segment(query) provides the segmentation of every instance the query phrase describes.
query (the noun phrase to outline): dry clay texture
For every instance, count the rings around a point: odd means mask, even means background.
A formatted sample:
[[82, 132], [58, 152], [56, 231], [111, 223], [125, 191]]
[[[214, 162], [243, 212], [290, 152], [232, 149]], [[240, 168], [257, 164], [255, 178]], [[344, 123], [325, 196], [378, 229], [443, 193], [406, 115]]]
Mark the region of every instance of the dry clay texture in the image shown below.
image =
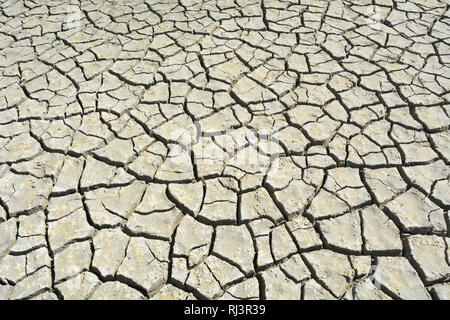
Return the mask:
[[263, 1], [245, 0], [83, 1], [1, 0], [0, 13], [0, 299], [450, 299], [450, 181], [450, 17], [448, 0]]

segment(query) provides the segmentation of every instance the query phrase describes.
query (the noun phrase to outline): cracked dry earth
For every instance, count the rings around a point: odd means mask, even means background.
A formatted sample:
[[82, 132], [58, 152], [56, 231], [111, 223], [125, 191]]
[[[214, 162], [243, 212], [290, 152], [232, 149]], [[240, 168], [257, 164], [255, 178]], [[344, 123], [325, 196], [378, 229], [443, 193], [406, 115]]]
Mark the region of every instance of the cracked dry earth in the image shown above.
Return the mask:
[[69, 1], [9, 0], [0, 3], [0, 299], [450, 299], [450, 239], [449, 235], [450, 181], [450, 92], [449, 2], [445, 0], [283, 1]]

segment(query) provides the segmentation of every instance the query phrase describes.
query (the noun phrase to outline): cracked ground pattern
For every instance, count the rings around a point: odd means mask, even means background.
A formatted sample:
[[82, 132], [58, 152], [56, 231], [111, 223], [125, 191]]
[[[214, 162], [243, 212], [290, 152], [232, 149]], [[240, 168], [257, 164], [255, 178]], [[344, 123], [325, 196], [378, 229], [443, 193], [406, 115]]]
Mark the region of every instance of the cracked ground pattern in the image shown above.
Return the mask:
[[207, 1], [66, 1], [12, 0], [0, 2], [0, 299], [450, 299], [450, 181], [450, 69], [450, 4], [447, 0], [279, 1], [229, 0]]

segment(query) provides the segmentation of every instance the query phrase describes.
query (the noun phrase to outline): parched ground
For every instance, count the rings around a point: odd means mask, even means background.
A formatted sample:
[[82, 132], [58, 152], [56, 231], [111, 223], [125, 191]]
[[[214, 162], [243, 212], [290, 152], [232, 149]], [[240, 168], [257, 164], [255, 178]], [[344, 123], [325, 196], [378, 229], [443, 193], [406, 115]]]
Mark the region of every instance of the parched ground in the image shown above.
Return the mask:
[[250, 0], [72, 1], [10, 0], [0, 2], [0, 299], [407, 299], [450, 299], [450, 163], [450, 4], [448, 0], [393, 1], [389, 0], [318, 0], [258, 1]]

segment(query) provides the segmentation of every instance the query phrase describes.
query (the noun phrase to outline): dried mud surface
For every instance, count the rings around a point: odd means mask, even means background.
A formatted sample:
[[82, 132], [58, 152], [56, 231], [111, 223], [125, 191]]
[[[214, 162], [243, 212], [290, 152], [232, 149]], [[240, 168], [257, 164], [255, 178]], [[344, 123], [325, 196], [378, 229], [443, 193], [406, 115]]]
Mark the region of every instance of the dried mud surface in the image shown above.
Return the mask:
[[450, 187], [450, 81], [450, 5], [447, 0], [297, 1], [65, 1], [13, 0], [0, 3], [0, 299], [450, 299], [449, 227]]

